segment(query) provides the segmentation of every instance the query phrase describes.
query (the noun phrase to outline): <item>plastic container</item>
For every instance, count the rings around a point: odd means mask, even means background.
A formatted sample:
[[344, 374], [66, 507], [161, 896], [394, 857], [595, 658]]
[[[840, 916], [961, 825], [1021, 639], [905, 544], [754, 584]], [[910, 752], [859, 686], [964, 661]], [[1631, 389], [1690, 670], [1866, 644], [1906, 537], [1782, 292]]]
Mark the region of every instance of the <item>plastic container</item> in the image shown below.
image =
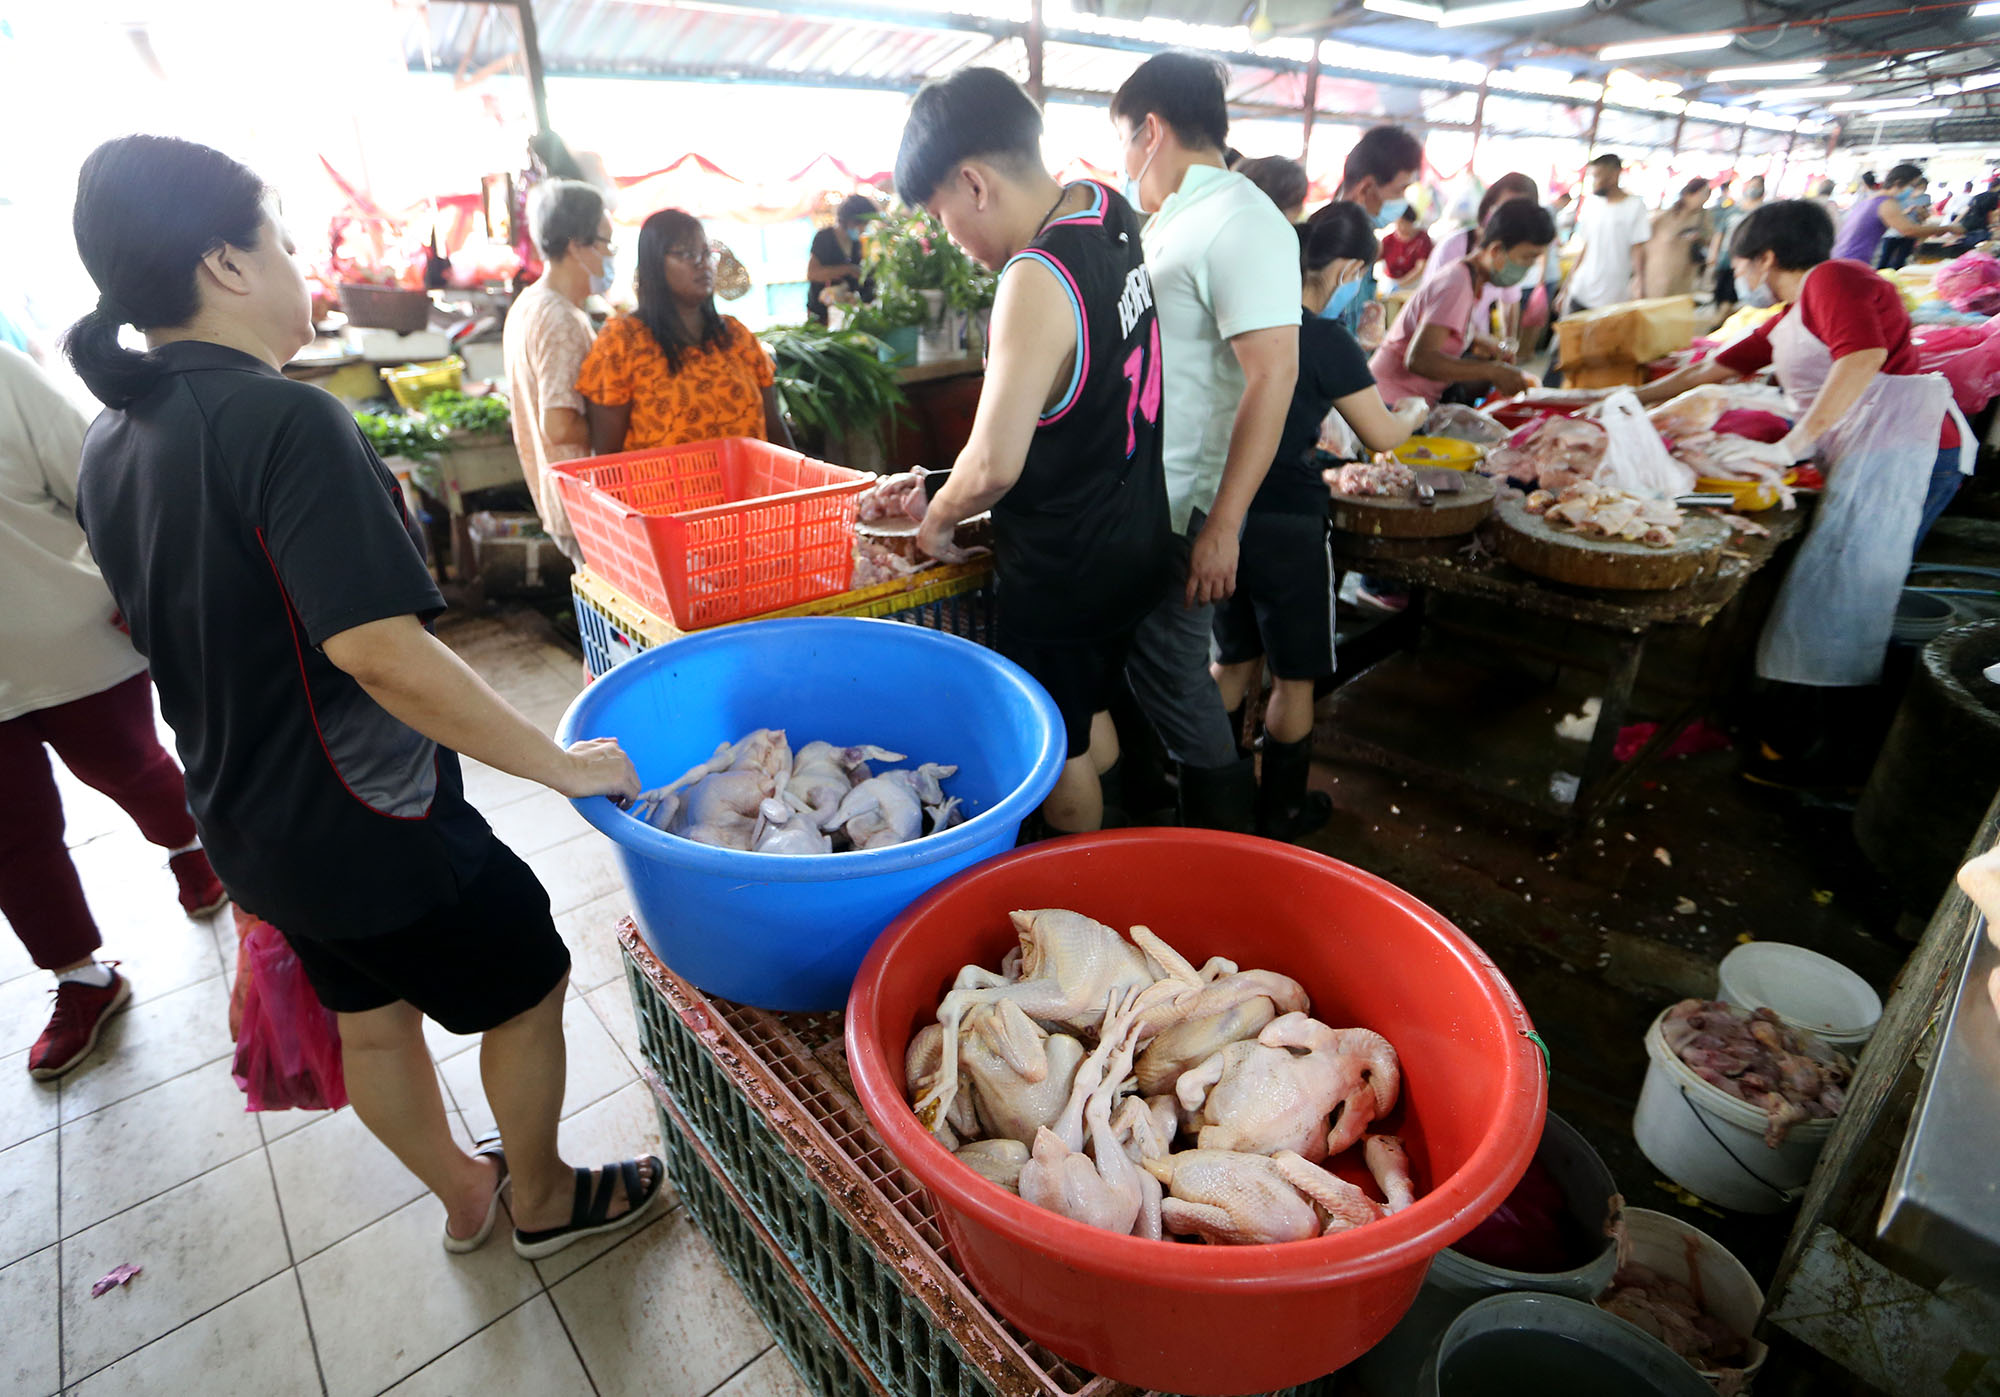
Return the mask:
[[383, 329], [406, 335], [421, 332], [427, 327], [432, 305], [427, 291], [390, 286], [342, 282], [339, 288], [340, 306], [350, 325], [356, 328]]
[[427, 396], [446, 390], [456, 391], [462, 387], [465, 365], [462, 359], [454, 355], [444, 359], [380, 370], [380, 377], [388, 386], [396, 402], [406, 410], [418, 410]]
[[1731, 1394], [1747, 1390], [1769, 1355], [1767, 1346], [1753, 1336], [1764, 1305], [1764, 1294], [1749, 1271], [1735, 1256], [1706, 1233], [1674, 1217], [1656, 1211], [1632, 1208], [1624, 1213], [1631, 1260], [1689, 1288], [1703, 1309], [1749, 1340], [1746, 1360], [1739, 1368], [1713, 1369], [1690, 1364], [1690, 1368], [1711, 1384]]
[[[1732, 499], [1731, 509], [1738, 513], [1758, 512], [1770, 509], [1780, 502], [1781, 496], [1778, 487], [1765, 481], [1718, 477], [1697, 477], [1695, 488], [1697, 493], [1730, 495]], [[1796, 479], [1796, 472], [1788, 472], [1784, 478], [1788, 485]]]
[[1485, 456], [1485, 449], [1473, 443], [1437, 436], [1411, 436], [1393, 451], [1395, 458], [1407, 466], [1470, 470]]
[[847, 590], [852, 584], [857, 496], [876, 478], [745, 437], [560, 462], [551, 473], [589, 566], [614, 585], [685, 632], [768, 613]]
[[689, 636], [640, 655], [587, 687], [566, 712], [557, 740], [618, 737], [647, 786], [663, 785], [711, 756], [718, 745], [762, 727], [785, 729], [797, 745], [813, 740], [884, 745], [916, 762], [941, 761], [960, 767], [947, 786], [971, 814], [964, 824], [903, 846], [820, 856], [791, 857], [713, 848], [656, 830], [597, 797], [574, 802], [586, 819], [615, 842], [638, 925], [663, 962], [707, 992], [765, 1008], [800, 1011], [839, 1008], [864, 954], [893, 916], [944, 878], [1014, 846], [1021, 821], [1052, 791], [1067, 750], [1059, 714], [1045, 691], [1014, 664], [971, 642], [916, 626], [843, 617], [767, 621]]
[[1416, 1391], [1423, 1397], [1519, 1397], [1523, 1394], [1578, 1397], [1714, 1397], [1710, 1387], [1685, 1360], [1643, 1330], [1588, 1303], [1551, 1295], [1511, 1294], [1490, 1297], [1469, 1308], [1444, 1334], [1434, 1363], [1425, 1373]]
[[[900, 1163], [930, 1190], [951, 1252], [990, 1306], [1052, 1352], [1115, 1380], [1182, 1394], [1232, 1394], [1290, 1387], [1345, 1365], [1379, 1341], [1411, 1306], [1434, 1255], [1476, 1225], [1514, 1188], [1535, 1148], [1546, 1106], [1546, 1066], [1524, 1006], [1490, 959], [1439, 914], [1383, 880], [1310, 851], [1252, 837], [1189, 829], [1147, 829], [1062, 838], [1018, 851], [956, 877], [899, 916], [865, 961], [847, 1008], [848, 1063], [867, 1115]], [[1006, 914], [1020, 907], [1068, 907], [1120, 927], [1144, 923], [1199, 965], [1214, 954], [1295, 976], [1311, 994], [1315, 1015], [1335, 1025], [1364, 1025], [1386, 1035], [1402, 1058], [1403, 1098], [1385, 1127], [1406, 1140], [1420, 1192], [1410, 1208], [1356, 1230], [1278, 1246], [1208, 1246], [1117, 1236], [1048, 1213], [979, 1177], [923, 1130], [904, 1098], [904, 1051], [963, 965], [996, 966], [1016, 940]]]
[[1764, 1144], [1765, 1113], [1702, 1079], [1667, 1046], [1662, 1032], [1663, 1010], [1646, 1033], [1649, 1067], [1634, 1117], [1634, 1135], [1644, 1155], [1669, 1178], [1712, 1203], [1742, 1212], [1771, 1213], [1790, 1206], [1806, 1184], [1837, 1118], [1809, 1120], [1795, 1124], [1777, 1149]]
[[1387, 1338], [1357, 1360], [1354, 1370], [1372, 1392], [1383, 1394], [1411, 1392], [1417, 1375], [1435, 1354], [1441, 1333], [1468, 1307], [1489, 1295], [1524, 1291], [1559, 1295], [1588, 1302], [1606, 1289], [1618, 1265], [1616, 1243], [1605, 1231], [1618, 1190], [1609, 1169], [1580, 1133], [1552, 1112], [1548, 1113], [1534, 1157], [1549, 1172], [1564, 1195], [1567, 1213], [1581, 1235], [1601, 1238], [1601, 1247], [1587, 1262], [1561, 1272], [1523, 1272], [1483, 1262], [1450, 1247], [1438, 1253], [1415, 1303]]
[[1788, 1025], [1808, 1030], [1852, 1058], [1872, 1036], [1882, 1011], [1881, 999], [1862, 977], [1835, 960], [1802, 947], [1776, 942], [1753, 941], [1734, 948], [1719, 965], [1720, 999], [1743, 1008], [1769, 1007]]

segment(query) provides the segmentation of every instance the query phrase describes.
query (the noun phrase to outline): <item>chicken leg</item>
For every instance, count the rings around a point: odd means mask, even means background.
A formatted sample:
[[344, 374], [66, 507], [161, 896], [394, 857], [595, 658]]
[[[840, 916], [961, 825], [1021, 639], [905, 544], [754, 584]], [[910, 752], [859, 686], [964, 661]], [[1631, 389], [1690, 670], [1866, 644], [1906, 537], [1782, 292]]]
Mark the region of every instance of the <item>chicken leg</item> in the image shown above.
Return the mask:
[[1306, 1197], [1324, 1218], [1323, 1236], [1378, 1220], [1384, 1211], [1359, 1188], [1291, 1151], [1281, 1151], [1271, 1159], [1284, 1178]]

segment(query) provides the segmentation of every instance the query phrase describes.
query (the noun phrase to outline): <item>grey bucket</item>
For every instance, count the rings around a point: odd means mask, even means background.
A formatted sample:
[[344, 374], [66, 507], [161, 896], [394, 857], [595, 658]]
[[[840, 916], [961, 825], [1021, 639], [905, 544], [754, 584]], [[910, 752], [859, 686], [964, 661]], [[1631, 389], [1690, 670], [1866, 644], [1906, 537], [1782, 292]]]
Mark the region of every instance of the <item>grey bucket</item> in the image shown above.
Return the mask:
[[1418, 1374], [1436, 1351], [1440, 1336], [1465, 1309], [1491, 1295], [1518, 1292], [1538, 1292], [1591, 1302], [1607, 1288], [1618, 1266], [1615, 1241], [1604, 1234], [1617, 1188], [1610, 1171], [1582, 1135], [1553, 1112], [1549, 1112], [1535, 1157], [1552, 1176], [1566, 1200], [1568, 1214], [1583, 1236], [1603, 1236], [1603, 1246], [1589, 1262], [1566, 1271], [1546, 1273], [1514, 1271], [1482, 1262], [1451, 1248], [1437, 1254], [1415, 1303], [1389, 1335], [1354, 1364], [1352, 1370], [1377, 1397], [1403, 1397], [1417, 1390]]
[[1515, 1293], [1490, 1296], [1470, 1307], [1447, 1328], [1418, 1385], [1419, 1397], [1514, 1397], [1522, 1393], [1589, 1394], [1622, 1397], [1714, 1397], [1714, 1390], [1683, 1358], [1643, 1330], [1584, 1301], [1543, 1294]]

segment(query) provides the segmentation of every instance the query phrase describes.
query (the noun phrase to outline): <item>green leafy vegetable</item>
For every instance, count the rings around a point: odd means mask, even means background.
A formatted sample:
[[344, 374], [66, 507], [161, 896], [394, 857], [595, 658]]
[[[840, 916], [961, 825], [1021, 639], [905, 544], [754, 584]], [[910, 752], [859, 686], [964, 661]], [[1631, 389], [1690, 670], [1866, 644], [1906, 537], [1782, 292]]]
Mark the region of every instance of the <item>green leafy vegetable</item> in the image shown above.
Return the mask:
[[453, 390], [441, 390], [424, 397], [421, 410], [424, 416], [447, 431], [474, 432], [501, 432], [509, 429], [510, 411], [506, 400], [496, 394], [475, 397]]
[[415, 462], [438, 456], [444, 449], [441, 426], [429, 419], [407, 415], [360, 412], [355, 414], [355, 420], [378, 454], [383, 457], [397, 456]]
[[881, 341], [855, 330], [830, 331], [820, 326], [768, 328], [758, 336], [774, 353], [776, 386], [781, 404], [795, 431], [827, 437], [862, 431], [879, 440], [884, 425], [907, 401], [892, 366], [881, 361]]

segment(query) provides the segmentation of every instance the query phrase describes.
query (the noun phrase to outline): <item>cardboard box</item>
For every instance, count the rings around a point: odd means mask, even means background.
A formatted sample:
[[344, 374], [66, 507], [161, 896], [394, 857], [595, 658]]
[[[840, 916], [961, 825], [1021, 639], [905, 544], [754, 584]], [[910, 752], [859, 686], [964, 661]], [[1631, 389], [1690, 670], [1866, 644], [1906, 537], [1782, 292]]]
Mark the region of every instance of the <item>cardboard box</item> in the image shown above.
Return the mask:
[[1630, 302], [1563, 317], [1555, 326], [1560, 348], [1560, 360], [1567, 376], [1570, 366], [1611, 361], [1643, 363], [1689, 347], [1695, 328], [1695, 302], [1691, 295]]
[[1628, 359], [1611, 359], [1573, 366], [1565, 362], [1563, 366], [1563, 386], [1579, 389], [1599, 389], [1642, 385], [1645, 381], [1645, 374], [1641, 365]]

